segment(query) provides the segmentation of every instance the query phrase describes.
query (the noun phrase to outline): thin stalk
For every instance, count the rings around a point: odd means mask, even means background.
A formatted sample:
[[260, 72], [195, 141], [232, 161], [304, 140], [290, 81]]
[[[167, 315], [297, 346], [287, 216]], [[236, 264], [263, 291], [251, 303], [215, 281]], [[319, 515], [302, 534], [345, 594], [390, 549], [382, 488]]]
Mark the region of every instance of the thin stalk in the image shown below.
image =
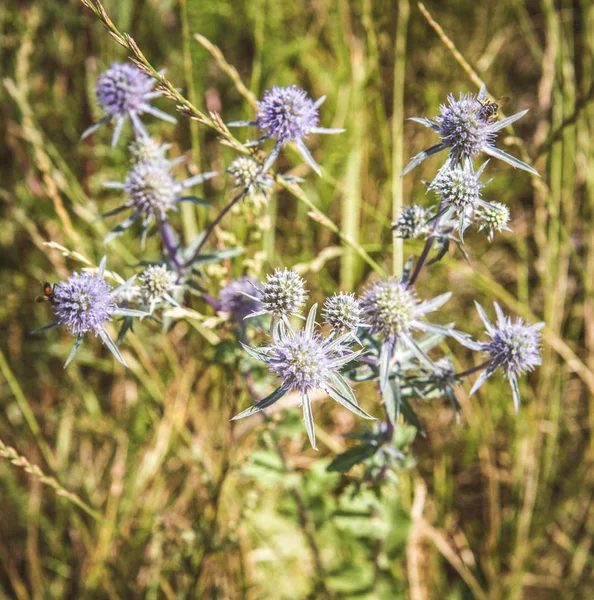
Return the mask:
[[246, 195], [246, 189], [244, 189], [231, 200], [221, 211], [205, 232], [201, 241], [191, 258], [184, 263], [183, 266], [187, 267], [191, 266], [198, 257], [206, 242], [216, 227], [224, 217], [233, 207], [237, 203]]
[[171, 230], [166, 220], [161, 220], [160, 225], [160, 229], [163, 243], [175, 266], [178, 275], [180, 275], [183, 270], [183, 265], [179, 258], [177, 254], [177, 250], [172, 234]]
[[[393, 94], [392, 135], [392, 217], [393, 223], [397, 220], [403, 209], [403, 183], [400, 174], [403, 169], [403, 131], [404, 109], [404, 89], [406, 58], [407, 36], [410, 9], [409, 0], [400, 0], [398, 6], [398, 19], [395, 38], [394, 51], [395, 56]], [[393, 274], [400, 279], [403, 272], [403, 239], [393, 232]]]

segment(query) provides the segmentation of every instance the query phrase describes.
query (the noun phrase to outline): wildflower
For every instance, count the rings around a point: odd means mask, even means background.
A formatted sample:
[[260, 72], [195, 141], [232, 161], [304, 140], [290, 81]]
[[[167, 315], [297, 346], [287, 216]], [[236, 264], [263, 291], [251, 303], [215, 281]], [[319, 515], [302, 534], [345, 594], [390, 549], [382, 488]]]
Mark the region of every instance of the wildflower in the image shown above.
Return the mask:
[[309, 312], [306, 324], [303, 329], [296, 331], [287, 323], [279, 322], [276, 327], [277, 332], [269, 346], [258, 348], [244, 347], [251, 356], [265, 363], [270, 371], [280, 379], [280, 386], [266, 398], [234, 417], [233, 420], [244, 418], [269, 407], [289, 391], [294, 390], [300, 393], [306, 428], [312, 447], [316, 448], [315, 433], [309, 393], [318, 389], [324, 390], [328, 395], [355, 414], [367, 419], [374, 419], [360, 408], [350, 387], [339, 371], [342, 367], [356, 358], [362, 351], [351, 351], [347, 344], [350, 338], [349, 333], [335, 340], [332, 336], [325, 338], [315, 331], [316, 304]]
[[143, 299], [149, 306], [149, 312], [152, 313], [155, 307], [159, 302], [166, 301], [174, 306], [179, 306], [178, 302], [169, 294], [179, 287], [176, 283], [178, 276], [164, 265], [151, 265], [145, 269], [139, 278], [141, 282], [141, 292]]
[[55, 285], [50, 299], [52, 309], [58, 320], [51, 324], [33, 332], [38, 333], [50, 330], [64, 325], [76, 339], [74, 346], [68, 357], [64, 366], [68, 366], [73, 359], [81, 344], [84, 336], [88, 332], [92, 332], [101, 339], [119, 362], [127, 366], [116, 345], [105, 328], [106, 324], [112, 320], [114, 316], [128, 316], [135, 317], [146, 316], [144, 312], [119, 306], [117, 299], [124, 290], [131, 285], [134, 277], [114, 290], [104, 279], [106, 260], [104, 256], [99, 265], [97, 274], [86, 272], [74, 273], [64, 282], [60, 282]]
[[486, 232], [489, 241], [492, 241], [496, 231], [511, 230], [507, 225], [509, 220], [510, 214], [509, 208], [505, 204], [498, 202], [491, 202], [486, 206], [482, 206], [477, 216], [478, 218], [479, 230]]
[[266, 314], [270, 314], [287, 322], [290, 315], [298, 316], [302, 307], [305, 303], [307, 298], [307, 292], [305, 289], [305, 281], [295, 272], [285, 268], [284, 270], [276, 269], [274, 273], [267, 275], [267, 281], [261, 285], [261, 297], [262, 309], [253, 313], [248, 316], [258, 316]]
[[405, 239], [416, 239], [426, 237], [429, 233], [430, 228], [428, 223], [432, 216], [432, 210], [424, 208], [416, 204], [404, 208], [397, 221], [393, 223], [392, 228], [396, 236]]
[[428, 301], [420, 301], [411, 287], [405, 282], [391, 277], [371, 284], [365, 289], [361, 297], [361, 305], [365, 319], [371, 328], [370, 333], [378, 336], [382, 344], [380, 356], [381, 377], [380, 387], [384, 389], [387, 382], [389, 367], [388, 363], [392, 360], [397, 344], [402, 344], [414, 354], [428, 368], [435, 371], [435, 365], [412, 336], [413, 331], [443, 335], [452, 337], [467, 347], [475, 348], [476, 344], [470, 340], [468, 335], [457, 331], [451, 327], [433, 324], [422, 320], [427, 313], [435, 311], [446, 303], [452, 294], [448, 292]]
[[440, 105], [441, 114], [433, 119], [421, 118], [410, 119], [432, 129], [440, 136], [441, 142], [425, 150], [414, 157], [405, 168], [401, 175], [406, 174], [428, 157], [447, 148], [450, 148], [450, 157], [454, 163], [460, 163], [471, 160], [484, 153], [504, 161], [513, 166], [537, 175], [539, 174], [534, 168], [497, 147], [494, 144], [498, 132], [524, 116], [529, 110], [522, 111], [502, 120], [492, 120], [487, 117], [481, 103], [486, 100], [486, 91], [484, 85], [477, 96], [470, 94], [460, 94], [459, 100], [455, 99], [453, 95], [448, 95], [448, 105]]
[[489, 354], [490, 359], [485, 370], [481, 374], [470, 391], [470, 395], [474, 394], [482, 385], [497, 369], [501, 368], [511, 385], [515, 409], [519, 410], [520, 400], [518, 376], [533, 370], [541, 364], [541, 345], [542, 337], [540, 331], [546, 323], [527, 324], [519, 317], [514, 323], [510, 318], [505, 316], [498, 303], [494, 303], [497, 319], [495, 325], [491, 324], [483, 308], [475, 302], [476, 307], [489, 335], [492, 339], [479, 345], [481, 350]]
[[148, 113], [158, 118], [176, 124], [176, 119], [168, 114], [151, 106], [149, 102], [153, 99], [162, 95], [161, 92], [153, 90], [155, 82], [152, 78], [133, 65], [126, 63], [115, 63], [97, 78], [96, 93], [98, 102], [106, 116], [82, 133], [81, 140], [86, 138], [104, 124], [115, 119], [115, 126], [112, 138], [112, 147], [115, 147], [119, 139], [126, 117], [130, 118], [136, 137], [148, 137], [148, 134], [140, 119], [141, 114]]
[[258, 104], [258, 109], [255, 121], [237, 121], [228, 124], [232, 127], [247, 126], [257, 126], [263, 134], [259, 139], [249, 142], [246, 146], [252, 146], [271, 138], [276, 139], [276, 144], [261, 169], [262, 174], [267, 172], [278, 156], [282, 148], [290, 142], [294, 142], [305, 161], [321, 176], [320, 168], [305, 145], [304, 141], [310, 133], [329, 134], [337, 134], [345, 130], [318, 127], [319, 117], [319, 108], [325, 99], [324, 95], [314, 103], [305, 91], [297, 86], [293, 85], [285, 87], [275, 86], [270, 90], [266, 91], [262, 99]]
[[339, 335], [347, 333], [356, 334], [358, 327], [364, 325], [362, 317], [362, 309], [359, 300], [355, 298], [355, 294], [349, 294], [341, 292], [326, 299], [323, 310], [323, 314], [324, 322], [332, 327], [333, 330]]
[[219, 297], [221, 311], [230, 313], [231, 317], [237, 322], [241, 324], [245, 318], [261, 310], [262, 304], [260, 300], [261, 296], [261, 292], [256, 281], [253, 277], [243, 276], [232, 281], [220, 290]]
[[456, 214], [458, 221], [458, 231], [461, 239], [465, 230], [471, 223], [478, 209], [490, 210], [491, 204], [481, 198], [481, 190], [486, 184], [479, 181], [488, 161], [475, 172], [471, 162], [467, 161], [460, 165], [453, 165], [449, 161], [443, 167], [428, 188], [434, 190], [440, 198], [440, 209], [446, 209], [444, 216], [446, 221]]
[[161, 163], [170, 166], [172, 163], [166, 159], [165, 155], [170, 146], [169, 144], [159, 144], [153, 137], [141, 137], [129, 144], [129, 149], [132, 164], [143, 163]]
[[266, 199], [273, 183], [272, 178], [265, 174], [261, 173], [261, 167], [255, 160], [249, 157], [240, 156], [231, 163], [227, 170], [235, 179], [236, 184], [234, 188], [244, 188], [251, 197], [258, 194]]
[[159, 159], [152, 161], [144, 161], [133, 164], [124, 182], [107, 182], [102, 185], [106, 188], [124, 190], [128, 197], [128, 201], [123, 205], [105, 214], [100, 218], [106, 218], [128, 209], [134, 211], [127, 219], [117, 226], [105, 237], [104, 244], [122, 234], [142, 216], [142, 241], [143, 245], [150, 226], [153, 221], [165, 222], [167, 213], [171, 211], [177, 211], [177, 204], [181, 202], [190, 202], [202, 205], [208, 205], [206, 201], [194, 196], [181, 195], [184, 190], [202, 183], [216, 176], [217, 172], [210, 172], [193, 176], [178, 183], [170, 172], [171, 167], [179, 161], [168, 161], [164, 159]]

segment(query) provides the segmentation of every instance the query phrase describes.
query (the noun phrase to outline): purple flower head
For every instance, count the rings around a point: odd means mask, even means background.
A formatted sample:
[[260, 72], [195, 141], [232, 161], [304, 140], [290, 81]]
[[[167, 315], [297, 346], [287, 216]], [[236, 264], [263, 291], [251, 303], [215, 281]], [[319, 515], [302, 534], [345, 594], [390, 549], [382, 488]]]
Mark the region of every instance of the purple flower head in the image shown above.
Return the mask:
[[470, 395], [474, 394], [489, 377], [498, 369], [502, 369], [511, 384], [515, 408], [519, 410], [520, 398], [518, 384], [518, 376], [533, 370], [541, 364], [541, 352], [542, 336], [540, 332], [546, 323], [526, 324], [521, 318], [517, 318], [515, 322], [510, 318], [505, 316], [500, 306], [495, 302], [494, 304], [497, 316], [497, 322], [492, 324], [481, 306], [475, 302], [475, 304], [491, 340], [480, 344], [480, 349], [489, 354], [490, 360], [486, 369], [477, 380], [471, 390]]
[[105, 123], [112, 120], [116, 121], [112, 141], [112, 148], [116, 145], [126, 118], [130, 118], [137, 137], [143, 136], [148, 137], [146, 130], [139, 117], [142, 113], [148, 113], [163, 120], [175, 123], [175, 118], [149, 105], [150, 100], [160, 96], [161, 92], [153, 91], [155, 81], [136, 67], [128, 63], [119, 64], [115, 63], [97, 78], [96, 93], [98, 102], [106, 116], [83, 133], [82, 139], [87, 137]]
[[206, 201], [191, 195], [183, 195], [183, 191], [189, 188], [200, 184], [216, 176], [217, 172], [210, 172], [193, 176], [180, 182], [175, 179], [169, 170], [180, 161], [176, 160], [168, 161], [164, 156], [167, 147], [149, 145], [135, 144], [133, 151], [133, 155], [142, 153], [151, 155], [155, 160], [133, 162], [124, 182], [107, 181], [102, 186], [106, 188], [123, 190], [128, 197], [128, 201], [123, 205], [105, 214], [102, 218], [108, 217], [130, 208], [132, 213], [127, 219], [113, 229], [104, 240], [104, 244], [122, 234], [140, 218], [142, 218], [142, 242], [143, 246], [148, 229], [154, 220], [161, 222], [166, 221], [167, 213], [178, 210], [178, 202], [190, 202], [206, 206]]
[[250, 355], [265, 363], [270, 371], [280, 379], [280, 386], [271, 395], [235, 417], [234, 420], [246, 417], [271, 405], [279, 399], [287, 392], [293, 390], [297, 391], [301, 397], [305, 423], [311, 444], [315, 448], [315, 433], [309, 395], [311, 391], [322, 389], [331, 397], [357, 415], [367, 419], [374, 419], [360, 408], [349, 385], [339, 372], [341, 368], [358, 357], [361, 351], [352, 352], [348, 345], [352, 339], [349, 333], [334, 340], [334, 335], [324, 338], [316, 330], [315, 320], [317, 305], [313, 305], [310, 311], [304, 328], [298, 331], [281, 321], [276, 325], [271, 345], [259, 348], [244, 347]]
[[314, 102], [304, 90], [295, 85], [284, 87], [276, 86], [265, 92], [262, 100], [258, 102], [258, 109], [255, 121], [238, 121], [229, 123], [229, 126], [257, 126], [262, 133], [262, 137], [245, 145], [252, 146], [271, 138], [276, 139], [275, 147], [266, 160], [261, 169], [261, 173], [266, 173], [275, 161], [283, 147], [290, 142], [294, 142], [304, 159], [317, 173], [321, 174], [319, 166], [315, 161], [303, 141], [310, 133], [331, 134], [341, 133], [344, 129], [321, 128], [317, 126], [319, 121], [319, 108], [325, 99], [325, 95]]
[[65, 367], [72, 361], [81, 343], [85, 333], [90, 331], [101, 338], [112, 354], [124, 365], [126, 365], [117, 347], [104, 327], [115, 316], [125, 316], [129, 317], [146, 316], [146, 312], [120, 307], [117, 301], [132, 284], [134, 277], [130, 279], [114, 290], [104, 279], [106, 261], [105, 256], [101, 261], [96, 274], [86, 271], [72, 274], [67, 280], [56, 284], [53, 289], [50, 299], [52, 309], [58, 320], [32, 333], [38, 333], [50, 330], [64, 325], [76, 338], [75, 344], [66, 362]]
[[117, 304], [111, 293], [113, 288], [100, 276], [86, 271], [79, 273], [73, 273], [66, 281], [56, 284], [53, 293], [52, 309], [62, 324], [66, 326], [73, 335], [77, 337], [91, 330], [97, 335], [103, 330], [105, 324], [111, 320], [117, 308]]
[[392, 229], [397, 237], [404, 239], [414, 239], [423, 238], [428, 235], [430, 230], [428, 222], [432, 216], [432, 209], [426, 209], [416, 204], [404, 208], [397, 221], [393, 224]]
[[220, 307], [222, 311], [230, 313], [231, 317], [237, 322], [242, 324], [245, 318], [261, 310], [262, 304], [260, 300], [261, 296], [260, 290], [256, 281], [253, 277], [243, 276], [232, 281], [222, 288], [219, 294]]
[[284, 146], [291, 141], [303, 140], [317, 125], [319, 121], [319, 114], [318, 107], [305, 91], [295, 85], [284, 87], [276, 86], [265, 92], [262, 100], [258, 102], [258, 109], [256, 119], [257, 125], [266, 138], [275, 138]]
[[517, 168], [523, 169], [538, 176], [537, 171], [529, 165], [498, 148], [494, 144], [498, 132], [522, 117], [529, 111], [525, 110], [501, 120], [488, 118], [484, 109], [484, 104], [487, 99], [484, 86], [477, 96], [470, 94], [461, 94], [457, 101], [452, 94], [448, 96], [448, 104], [440, 105], [440, 115], [433, 119], [421, 118], [411, 118], [436, 132], [441, 138], [440, 142], [415, 156], [401, 174], [406, 174], [428, 157], [447, 148], [450, 148], [450, 158], [454, 164], [472, 160], [484, 153], [500, 159]]
[[365, 325], [362, 316], [362, 308], [358, 299], [352, 294], [341, 292], [326, 299], [322, 313], [325, 323], [331, 326], [334, 331], [339, 335], [347, 333], [356, 333], [358, 327]]

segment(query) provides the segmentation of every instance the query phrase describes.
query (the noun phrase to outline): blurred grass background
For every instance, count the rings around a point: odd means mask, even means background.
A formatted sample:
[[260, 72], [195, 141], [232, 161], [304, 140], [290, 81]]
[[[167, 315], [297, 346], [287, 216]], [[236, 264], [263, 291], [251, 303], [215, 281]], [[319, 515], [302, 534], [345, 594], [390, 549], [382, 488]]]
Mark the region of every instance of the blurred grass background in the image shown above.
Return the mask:
[[[228, 419], [249, 401], [233, 335], [227, 325], [208, 330], [202, 320], [179, 321], [166, 337], [149, 324], [138, 327], [121, 349], [131, 368], [125, 372], [96, 340], [88, 339], [68, 371], [61, 368], [71, 344], [66, 331], [33, 338], [28, 332], [50, 321], [49, 308], [34, 302], [44, 280], [58, 281], [80, 266], [43, 244], [50, 239], [97, 261], [106, 253], [109, 267], [128, 277], [139, 260], [157, 257], [155, 244], [143, 252], [131, 233], [103, 248], [104, 225], [91, 220], [118, 203], [117, 197], [100, 189], [101, 181], [124, 178], [127, 166], [126, 144], [112, 151], [105, 129], [83, 144], [79, 134], [100, 116], [94, 96], [95, 75], [126, 55], [79, 0], [5, 0], [0, 6], [0, 241], [2, 254], [0, 320], [0, 598], [376, 598], [581, 599], [594, 597], [594, 484], [592, 428], [594, 424], [594, 143], [594, 5], [588, 0], [426, 3], [426, 7], [494, 96], [510, 95], [509, 114], [530, 107], [530, 113], [498, 144], [534, 163], [543, 176], [539, 179], [492, 160], [486, 196], [510, 205], [513, 233], [500, 234], [490, 247], [480, 235], [468, 235], [469, 265], [456, 252], [423, 273], [417, 287], [424, 298], [454, 289], [442, 318], [478, 335], [481, 329], [471, 302], [498, 300], [510, 312], [547, 323], [542, 368], [522, 383], [524, 406], [515, 416], [507, 383], [496, 377], [471, 400], [461, 388], [462, 424], [445, 403], [419, 406], [427, 437], [418, 436], [411, 449], [418, 465], [383, 487], [382, 497], [366, 489], [355, 496], [356, 468], [347, 477], [324, 472], [329, 461], [350, 443], [341, 435], [361, 425], [329, 402], [315, 403], [321, 453], [309, 449], [295, 408], [234, 430]], [[300, 4], [267, 0], [105, 0], [109, 15], [198, 107], [220, 112], [224, 121], [253, 117], [252, 109], [194, 34], [198, 32], [218, 47], [256, 97], [273, 84], [298, 83], [316, 97], [327, 93], [321, 124], [347, 127], [345, 135], [315, 138], [311, 146], [326, 175], [318, 180], [287, 153], [279, 165], [308, 177], [303, 187], [311, 201], [387, 270], [398, 269], [399, 249], [392, 251], [390, 229], [393, 207], [412, 202], [429, 203], [421, 179], [431, 179], [442, 158], [432, 158], [403, 180], [395, 177], [404, 161], [433, 142], [432, 133], [402, 118], [434, 115], [447, 93], [478, 89], [416, 5], [405, 0], [309, 0]], [[246, 256], [206, 273], [214, 294], [221, 278], [250, 269], [298, 264], [316, 300], [338, 288], [358, 290], [371, 274], [368, 266], [292, 197], [281, 192], [272, 199], [264, 221], [244, 211], [227, 218], [214, 243], [225, 246], [234, 240], [246, 246]], [[234, 157], [208, 130], [180, 116], [177, 129], [148, 120], [149, 129], [202, 170], [223, 170]], [[231, 190], [221, 177], [203, 192], [214, 205], [210, 212], [186, 210], [180, 224], [187, 239], [212, 218]], [[366, 408], [379, 415], [375, 390], [360, 390]], [[458, 365], [471, 366], [473, 358], [457, 345]], [[194, 310], [209, 316], [208, 308], [196, 298], [187, 300]], [[404, 258], [421, 249], [407, 242]], [[158, 106], [173, 113], [173, 105], [163, 99]]]

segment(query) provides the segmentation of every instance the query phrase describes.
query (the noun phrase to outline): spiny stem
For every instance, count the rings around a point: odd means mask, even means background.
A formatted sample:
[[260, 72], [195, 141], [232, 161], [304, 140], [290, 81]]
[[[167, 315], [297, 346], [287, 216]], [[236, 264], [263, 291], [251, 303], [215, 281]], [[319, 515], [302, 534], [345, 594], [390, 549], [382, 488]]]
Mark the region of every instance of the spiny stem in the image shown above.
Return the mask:
[[165, 246], [175, 266], [178, 275], [180, 275], [183, 270], [183, 265], [179, 258], [177, 254], [177, 250], [172, 234], [171, 230], [166, 220], [161, 220], [160, 225], [160, 229], [164, 246]]
[[471, 368], [462, 372], [455, 374], [455, 378], [460, 378], [468, 376], [477, 372], [485, 369], [491, 364], [492, 360], [489, 360], [477, 366]]

